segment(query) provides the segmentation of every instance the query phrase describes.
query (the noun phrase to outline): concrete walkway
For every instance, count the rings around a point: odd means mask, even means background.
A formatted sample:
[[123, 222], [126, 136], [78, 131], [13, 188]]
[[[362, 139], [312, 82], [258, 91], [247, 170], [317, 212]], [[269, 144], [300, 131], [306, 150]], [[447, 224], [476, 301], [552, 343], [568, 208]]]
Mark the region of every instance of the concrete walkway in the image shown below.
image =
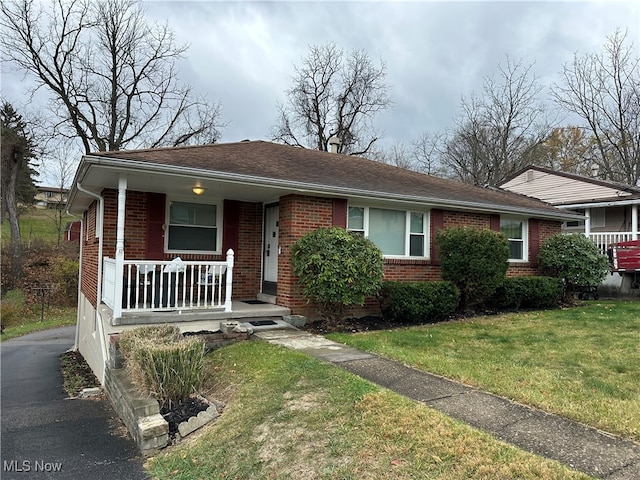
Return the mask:
[[501, 397], [434, 375], [409, 368], [399, 363], [340, 344], [331, 341], [319, 336], [293, 329], [255, 331], [255, 336], [270, 342], [303, 352], [318, 359], [334, 364], [363, 378], [427, 405], [463, 422], [490, 433], [497, 438], [523, 449], [558, 461], [572, 468], [598, 478], [609, 480], [640, 480], [640, 445], [636, 443], [554, 415], [518, 404]]

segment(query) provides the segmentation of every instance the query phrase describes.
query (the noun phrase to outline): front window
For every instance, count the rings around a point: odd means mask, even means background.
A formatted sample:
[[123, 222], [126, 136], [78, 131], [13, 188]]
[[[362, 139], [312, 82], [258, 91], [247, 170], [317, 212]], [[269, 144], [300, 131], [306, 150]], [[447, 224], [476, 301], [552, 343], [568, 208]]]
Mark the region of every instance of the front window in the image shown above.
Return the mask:
[[218, 210], [217, 205], [171, 201], [169, 207], [168, 238], [168, 251], [184, 251], [217, 252], [219, 231], [218, 224]]
[[354, 207], [350, 206], [348, 212], [348, 223], [347, 227], [349, 231], [365, 236], [375, 243], [381, 250], [385, 256], [394, 256], [425, 257], [427, 238], [427, 214], [423, 212], [416, 212], [368, 207]]
[[527, 261], [527, 222], [521, 219], [507, 218], [502, 218], [500, 222], [501, 232], [507, 237], [509, 245], [509, 260], [514, 261]]

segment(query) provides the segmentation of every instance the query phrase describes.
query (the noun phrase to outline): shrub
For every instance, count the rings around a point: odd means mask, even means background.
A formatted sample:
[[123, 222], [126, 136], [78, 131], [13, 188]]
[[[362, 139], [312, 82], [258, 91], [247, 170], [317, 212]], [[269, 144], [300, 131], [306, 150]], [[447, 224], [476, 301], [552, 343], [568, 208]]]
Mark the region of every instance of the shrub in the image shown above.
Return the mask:
[[203, 341], [194, 337], [183, 338], [178, 328], [171, 326], [164, 327], [143, 327], [122, 333], [120, 340], [120, 348], [124, 358], [126, 367], [132, 379], [143, 392], [150, 395], [159, 400], [163, 408], [170, 409], [183, 403], [201, 387], [203, 379], [205, 346]]
[[299, 280], [306, 298], [317, 303], [322, 316], [330, 326], [334, 326], [343, 319], [346, 305], [363, 305], [366, 297], [376, 295], [379, 291], [382, 280], [384, 263], [381, 251], [374, 243], [364, 237], [352, 234], [342, 228], [332, 227], [330, 228], [320, 228], [300, 238], [292, 248], [292, 267]]
[[57, 288], [55, 292], [55, 302], [57, 305], [72, 306], [77, 304], [78, 286], [79, 262], [76, 260], [70, 260], [63, 257], [57, 257], [52, 261], [51, 270], [51, 279], [57, 284]]
[[2, 303], [0, 311], [0, 330], [4, 330], [5, 327], [17, 324], [22, 317], [25, 311], [25, 297], [23, 291], [15, 288], [14, 290], [9, 290], [2, 298]]
[[516, 308], [546, 308], [557, 306], [562, 299], [563, 291], [563, 281], [557, 278], [536, 276], [538, 277], [523, 277], [505, 278], [503, 282], [496, 290], [489, 302], [491, 306], [499, 309]]
[[459, 292], [453, 283], [445, 281], [433, 282], [383, 282], [381, 292], [379, 297], [382, 313], [385, 319], [399, 322], [422, 323], [430, 323], [439, 321], [446, 318], [455, 311], [459, 300]]
[[464, 310], [469, 306], [482, 303], [492, 295], [504, 279], [508, 268], [509, 249], [507, 239], [502, 233], [489, 230], [483, 230], [466, 227], [455, 227], [438, 231], [436, 235], [436, 243], [439, 249], [442, 272], [442, 278], [452, 282], [460, 291], [460, 309]]
[[608, 257], [600, 251], [598, 247], [584, 235], [578, 234], [557, 234], [549, 238], [541, 245], [538, 260], [545, 271], [550, 275], [562, 279], [564, 283], [564, 301], [571, 301], [577, 287], [595, 287], [603, 281], [610, 269]]

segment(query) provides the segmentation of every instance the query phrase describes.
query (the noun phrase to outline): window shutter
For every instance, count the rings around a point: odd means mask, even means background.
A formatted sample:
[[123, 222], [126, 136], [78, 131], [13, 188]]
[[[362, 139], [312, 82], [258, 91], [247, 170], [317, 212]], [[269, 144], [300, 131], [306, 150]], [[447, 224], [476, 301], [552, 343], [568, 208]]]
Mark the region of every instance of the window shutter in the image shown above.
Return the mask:
[[537, 260], [540, 248], [539, 223], [539, 219], [530, 218], [528, 222], [528, 235], [529, 255], [528, 257], [532, 267], [537, 268], [538, 264]]
[[227, 250], [231, 248], [237, 257], [238, 252], [239, 242], [240, 218], [240, 202], [233, 200], [224, 200], [223, 207], [223, 238], [222, 243], [223, 249], [222, 254], [226, 255]]
[[345, 199], [334, 198], [332, 208], [332, 225], [343, 228], [347, 228], [347, 200]]
[[435, 243], [435, 239], [437, 231], [444, 228], [444, 211], [440, 209], [432, 209], [430, 215], [431, 219], [432, 227], [430, 238], [430, 250], [431, 263], [434, 265], [440, 265], [440, 262], [437, 248]]

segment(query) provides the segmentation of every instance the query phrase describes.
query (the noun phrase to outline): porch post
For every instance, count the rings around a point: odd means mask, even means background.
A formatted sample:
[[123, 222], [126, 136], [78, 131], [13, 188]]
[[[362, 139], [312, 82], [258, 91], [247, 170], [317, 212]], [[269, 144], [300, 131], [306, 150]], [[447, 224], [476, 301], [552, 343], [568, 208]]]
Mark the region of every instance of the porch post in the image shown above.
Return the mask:
[[124, 243], [125, 221], [126, 192], [127, 184], [127, 179], [125, 175], [121, 174], [119, 178], [118, 189], [117, 214], [116, 246], [115, 257], [115, 267], [116, 271], [115, 278], [115, 297], [113, 315], [114, 319], [122, 316], [123, 281], [124, 263]]
[[234, 253], [233, 249], [228, 249], [226, 261], [227, 261], [226, 283], [225, 298], [225, 312], [232, 312], [232, 303], [231, 299], [232, 295], [232, 282], [234, 262]]
[[633, 204], [632, 207], [632, 240], [638, 240], [638, 234], [639, 236], [638, 227], [638, 204]]
[[586, 208], [585, 211], [585, 217], [586, 215], [585, 222], [585, 236], [587, 236], [587, 238], [590, 238], [591, 232], [591, 221], [590, 208]]

